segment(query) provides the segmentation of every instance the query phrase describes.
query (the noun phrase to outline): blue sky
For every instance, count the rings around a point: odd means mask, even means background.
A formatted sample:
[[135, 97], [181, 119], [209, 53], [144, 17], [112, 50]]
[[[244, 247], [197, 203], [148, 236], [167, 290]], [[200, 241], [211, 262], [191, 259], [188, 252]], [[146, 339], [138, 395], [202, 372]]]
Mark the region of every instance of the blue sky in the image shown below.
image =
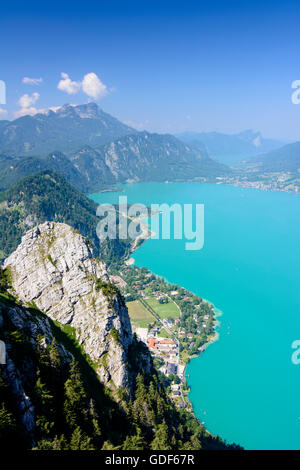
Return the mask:
[[[293, 80], [300, 80], [300, 26], [300, 1], [208, 1], [186, 2], [146, 0], [121, 2], [112, 0], [105, 2], [34, 1], [24, 2], [11, 2], [0, 7], [0, 78], [7, 83], [7, 104], [1, 106], [0, 119], [7, 119], [31, 111], [69, 103], [83, 103], [95, 99], [104, 110], [132, 125], [152, 131], [176, 133], [186, 130], [203, 131], [237, 132], [249, 128], [261, 131], [265, 136], [289, 140], [300, 140], [300, 105], [293, 105], [291, 99]], [[24, 77], [35, 79], [42, 78], [42, 82], [33, 84], [23, 83]], [[64, 82], [58, 90], [58, 82], [63, 79], [61, 73], [67, 74], [72, 83]], [[81, 84], [85, 75], [87, 87]]]

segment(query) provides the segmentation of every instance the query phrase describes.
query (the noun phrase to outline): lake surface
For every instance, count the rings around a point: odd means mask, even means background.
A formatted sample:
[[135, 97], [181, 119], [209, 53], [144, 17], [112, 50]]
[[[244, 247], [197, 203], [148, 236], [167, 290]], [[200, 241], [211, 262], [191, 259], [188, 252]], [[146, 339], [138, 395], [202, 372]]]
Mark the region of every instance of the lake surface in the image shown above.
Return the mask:
[[185, 240], [149, 240], [133, 255], [137, 265], [147, 267], [171, 282], [179, 284], [210, 301], [221, 311], [218, 341], [213, 344], [200, 356], [190, 361], [187, 370], [191, 391], [189, 397], [193, 404], [196, 416], [204, 422], [208, 430], [229, 442], [235, 442], [249, 449], [300, 449], [300, 365], [294, 365], [291, 360], [293, 341], [300, 338], [300, 195], [226, 186], [191, 183], [141, 183], [124, 185], [125, 193], [106, 193], [90, 196], [98, 202], [117, 202], [119, 194], [127, 194], [129, 203], [205, 203], [205, 247], [199, 251], [185, 251]]

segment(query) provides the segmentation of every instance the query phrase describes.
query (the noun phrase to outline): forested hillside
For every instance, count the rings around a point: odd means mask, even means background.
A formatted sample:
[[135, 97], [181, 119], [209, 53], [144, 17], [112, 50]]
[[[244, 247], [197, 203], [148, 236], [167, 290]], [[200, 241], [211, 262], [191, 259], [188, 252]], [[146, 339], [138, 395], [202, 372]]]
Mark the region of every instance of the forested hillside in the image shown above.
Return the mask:
[[[131, 450], [152, 449], [156, 450], [205, 449], [222, 449], [229, 448], [219, 439], [209, 435], [192, 414], [176, 409], [170, 400], [155, 370], [149, 374], [137, 373], [131, 397], [122, 389], [117, 390], [118, 397], [99, 381], [92, 362], [79, 345], [72, 328], [53, 321], [34, 306], [23, 306], [6, 290], [9, 285], [9, 272], [0, 270], [0, 340], [5, 341], [7, 352], [7, 365], [0, 365], [0, 448], [23, 449], [85, 450], [116, 449]], [[146, 347], [134, 337], [130, 347], [128, 367], [133, 371], [138, 370]]]
[[96, 227], [100, 220], [96, 215], [97, 205], [73, 187], [60, 175], [54, 171], [45, 171], [37, 175], [24, 179], [4, 192], [0, 193], [0, 260], [5, 259], [20, 243], [22, 235], [30, 228], [46, 221], [54, 221], [66, 223], [79, 231], [84, 235], [88, 237], [96, 255], [100, 253], [104, 260], [109, 263], [117, 259], [121, 260], [129, 252], [130, 244], [127, 240], [109, 240], [100, 246], [99, 240], [96, 233]]

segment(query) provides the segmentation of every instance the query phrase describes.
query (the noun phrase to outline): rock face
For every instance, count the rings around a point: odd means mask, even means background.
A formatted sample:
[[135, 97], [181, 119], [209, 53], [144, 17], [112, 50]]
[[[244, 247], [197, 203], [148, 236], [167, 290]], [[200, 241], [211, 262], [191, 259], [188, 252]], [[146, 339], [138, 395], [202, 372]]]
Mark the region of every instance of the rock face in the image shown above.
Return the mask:
[[[30, 397], [25, 394], [24, 383], [29, 378], [25, 375], [30, 375], [33, 368], [31, 363], [23, 364], [23, 358], [19, 356], [19, 364], [15, 363], [14, 352], [14, 347], [6, 338], [6, 366], [2, 370], [2, 376], [5, 381], [10, 387], [22, 425], [29, 437], [32, 437], [36, 426], [35, 419], [35, 410]], [[0, 330], [3, 325], [3, 316], [5, 315], [7, 321], [20, 332], [24, 332], [29, 338], [34, 351], [39, 347], [43, 350], [52, 343], [53, 338], [52, 329], [46, 316], [40, 317], [36, 315], [34, 317], [26, 308], [17, 306], [8, 306], [0, 303]], [[70, 362], [74, 357], [68, 352], [62, 344], [57, 344], [60, 356], [65, 362]], [[18, 370], [22, 362], [22, 371]]]
[[98, 259], [93, 258], [93, 254], [88, 242], [84, 237], [66, 224], [47, 222], [26, 233], [17, 249], [4, 263], [4, 267], [9, 269], [11, 280], [12, 288], [19, 299], [24, 303], [35, 305], [52, 319], [64, 324], [68, 324], [75, 328], [78, 341], [95, 364], [100, 380], [112, 388], [123, 387], [130, 389], [131, 383], [130, 373], [127, 366], [128, 356], [128, 350], [132, 342], [132, 331], [127, 309], [122, 299], [115, 289], [110, 285], [105, 264]]

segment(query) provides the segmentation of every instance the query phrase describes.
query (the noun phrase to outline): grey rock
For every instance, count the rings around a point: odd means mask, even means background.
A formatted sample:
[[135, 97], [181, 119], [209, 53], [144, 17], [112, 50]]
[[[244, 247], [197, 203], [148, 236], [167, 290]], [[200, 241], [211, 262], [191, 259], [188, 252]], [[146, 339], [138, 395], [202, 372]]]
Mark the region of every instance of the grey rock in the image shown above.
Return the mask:
[[[114, 295], [108, 298], [101, 289], [97, 289], [96, 279], [109, 282], [105, 264], [101, 260], [93, 258], [93, 253], [87, 241], [82, 235], [65, 224], [47, 222], [27, 232], [23, 237], [20, 246], [5, 260], [4, 267], [10, 270], [13, 291], [21, 302], [35, 305], [52, 319], [64, 324], [70, 324], [76, 331], [77, 339], [94, 363], [98, 374], [101, 381], [112, 388], [119, 387], [124, 387], [130, 390], [132, 378], [127, 366], [128, 358], [128, 350], [132, 342], [132, 331], [127, 309], [120, 296]], [[15, 324], [22, 323], [26, 314], [18, 312], [14, 319]]]

